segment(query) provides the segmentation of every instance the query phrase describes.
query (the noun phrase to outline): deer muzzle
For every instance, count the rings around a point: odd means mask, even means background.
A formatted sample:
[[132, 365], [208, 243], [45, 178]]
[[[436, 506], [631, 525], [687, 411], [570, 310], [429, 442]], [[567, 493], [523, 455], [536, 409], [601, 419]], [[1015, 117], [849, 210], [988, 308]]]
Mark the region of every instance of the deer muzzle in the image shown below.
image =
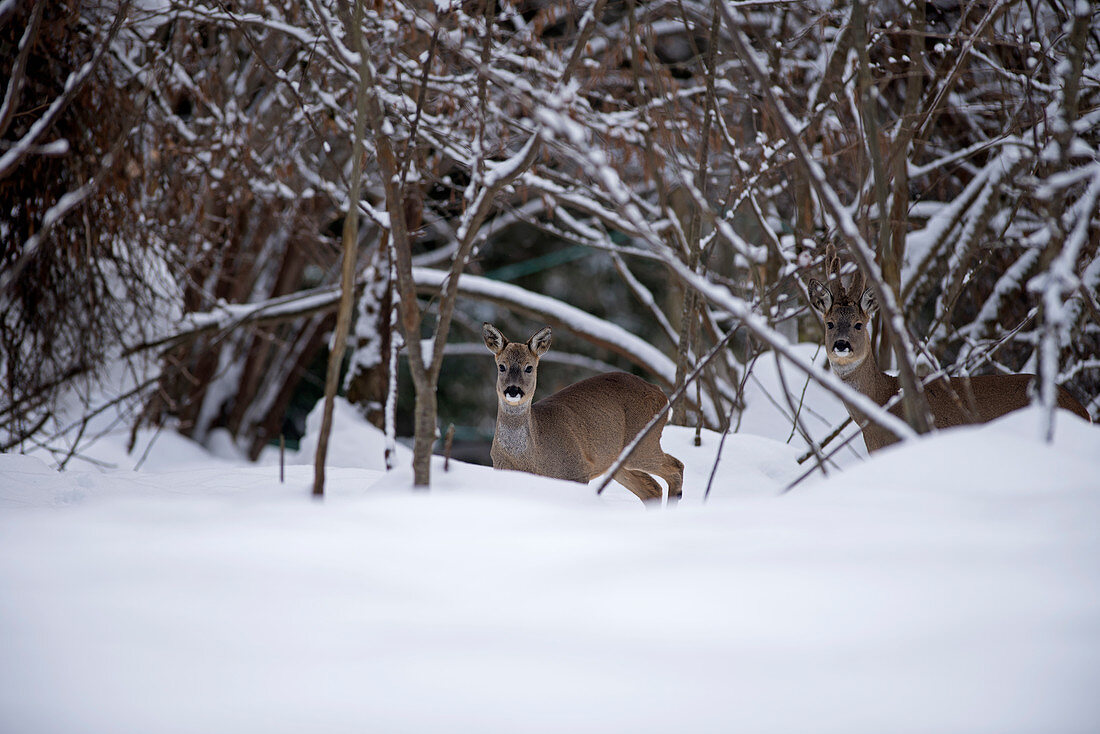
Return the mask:
[[853, 350], [851, 344], [847, 340], [839, 339], [834, 342], [832, 351], [839, 356], [850, 356]]

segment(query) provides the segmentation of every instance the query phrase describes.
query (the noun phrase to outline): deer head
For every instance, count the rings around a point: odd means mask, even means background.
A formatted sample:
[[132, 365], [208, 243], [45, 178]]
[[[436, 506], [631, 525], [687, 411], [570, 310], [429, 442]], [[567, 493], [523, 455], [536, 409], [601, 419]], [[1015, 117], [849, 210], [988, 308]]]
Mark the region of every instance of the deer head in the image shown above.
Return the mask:
[[814, 279], [810, 279], [808, 288], [811, 306], [820, 313], [825, 323], [825, 343], [828, 359], [838, 374], [846, 374], [862, 364], [871, 352], [871, 344], [867, 327], [877, 307], [873, 291], [864, 287], [865, 283], [862, 273], [857, 276], [849, 289], [843, 287], [840, 272], [840, 262], [833, 247], [829, 245], [826, 250], [826, 266], [828, 286]]
[[551, 327], [545, 327], [532, 336], [526, 343], [512, 343], [497, 329], [486, 321], [483, 325], [483, 337], [486, 347], [495, 355], [497, 368], [497, 378], [496, 387], [499, 404], [504, 407], [516, 409], [527, 409], [534, 395], [537, 379], [537, 368], [540, 357], [551, 347]]

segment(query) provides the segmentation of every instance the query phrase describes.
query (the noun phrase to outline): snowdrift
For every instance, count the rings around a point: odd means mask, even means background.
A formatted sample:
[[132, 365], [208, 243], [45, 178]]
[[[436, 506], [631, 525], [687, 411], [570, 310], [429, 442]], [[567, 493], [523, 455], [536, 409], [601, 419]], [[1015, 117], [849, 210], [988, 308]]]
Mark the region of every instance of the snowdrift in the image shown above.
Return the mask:
[[728, 435], [708, 503], [701, 502], [720, 438], [706, 431], [698, 448], [689, 429], [667, 429], [665, 447], [686, 462], [685, 499], [677, 508], [647, 509], [617, 484], [598, 498], [591, 487], [453, 462], [446, 474], [436, 462], [431, 492], [411, 491], [407, 460], [393, 473], [361, 466], [382, 438], [343, 416], [325, 503], [307, 499], [312, 467], [292, 464], [282, 485], [274, 465], [251, 466], [165, 443], [140, 472], [55, 472], [32, 456], [0, 455], [0, 730], [7, 732], [511, 732], [706, 731], [797, 732], [1092, 732], [1100, 727], [1095, 688], [1100, 664], [1100, 429], [1061, 413], [1055, 444], [1038, 441], [1039, 414], [1026, 410], [984, 427], [958, 429], [894, 449], [781, 492], [801, 472], [796, 449], [774, 439]]

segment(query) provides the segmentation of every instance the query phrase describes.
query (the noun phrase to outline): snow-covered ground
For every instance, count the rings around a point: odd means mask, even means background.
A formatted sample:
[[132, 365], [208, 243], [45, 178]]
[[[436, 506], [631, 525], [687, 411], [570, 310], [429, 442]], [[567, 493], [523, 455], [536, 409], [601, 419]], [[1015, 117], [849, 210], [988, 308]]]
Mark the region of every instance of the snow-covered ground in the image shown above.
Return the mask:
[[[685, 500], [676, 508], [646, 508], [616, 484], [598, 498], [590, 487], [452, 462], [450, 472], [435, 463], [431, 492], [411, 491], [407, 454], [392, 473], [381, 471], [380, 435], [339, 411], [324, 503], [307, 499], [312, 473], [307, 445], [280, 485], [272, 455], [250, 466], [223, 449], [214, 455], [164, 431], [136, 473], [121, 434], [98, 442], [94, 458], [121, 467], [107, 472], [76, 462], [59, 474], [36, 456], [0, 455], [0, 733], [322, 732], [871, 732], [1100, 732], [1100, 429], [1062, 412], [1053, 446], [1040, 442], [1038, 412], [1025, 410], [986, 426], [949, 431], [863, 460], [849, 451], [840, 468], [781, 492], [801, 472], [799, 448], [784, 443], [791, 428], [754, 407], [737, 435], [728, 436], [708, 503], [701, 502], [720, 437], [705, 431], [697, 448], [690, 429], [667, 428], [664, 447], [686, 463]], [[818, 433], [838, 412], [811, 391], [806, 395]]]

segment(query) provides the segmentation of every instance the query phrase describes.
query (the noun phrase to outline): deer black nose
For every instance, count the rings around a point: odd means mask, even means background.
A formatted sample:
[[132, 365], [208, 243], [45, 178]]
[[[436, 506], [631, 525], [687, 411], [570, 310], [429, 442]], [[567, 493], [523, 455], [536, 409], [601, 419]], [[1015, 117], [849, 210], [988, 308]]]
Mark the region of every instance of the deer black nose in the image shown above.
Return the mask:
[[511, 385], [504, 390], [504, 394], [506, 397], [521, 398], [523, 397], [523, 390], [517, 386]]
[[852, 350], [851, 344], [845, 340], [838, 339], [834, 343], [833, 347], [833, 351], [838, 353], [847, 352], [851, 352]]

